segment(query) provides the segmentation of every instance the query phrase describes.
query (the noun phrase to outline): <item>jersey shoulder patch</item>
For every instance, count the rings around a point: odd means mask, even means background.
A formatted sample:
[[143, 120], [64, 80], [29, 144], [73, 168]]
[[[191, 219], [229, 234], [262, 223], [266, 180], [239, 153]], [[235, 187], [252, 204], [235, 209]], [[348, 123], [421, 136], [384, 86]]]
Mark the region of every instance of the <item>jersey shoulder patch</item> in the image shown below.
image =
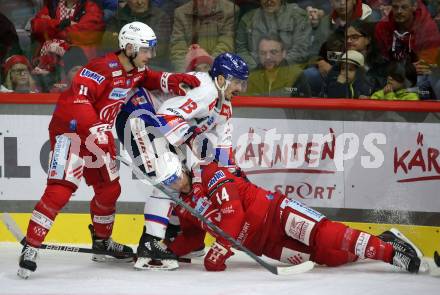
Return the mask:
[[105, 79], [106, 78], [102, 75], [86, 67], [83, 67], [79, 75], [80, 76], [94, 81], [98, 84], [102, 84], [102, 83]]

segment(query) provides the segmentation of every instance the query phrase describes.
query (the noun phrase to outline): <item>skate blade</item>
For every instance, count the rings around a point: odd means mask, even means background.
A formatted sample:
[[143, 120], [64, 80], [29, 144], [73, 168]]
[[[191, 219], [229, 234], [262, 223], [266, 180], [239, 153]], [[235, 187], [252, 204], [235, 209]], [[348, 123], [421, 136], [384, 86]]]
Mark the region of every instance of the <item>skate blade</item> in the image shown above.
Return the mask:
[[134, 263], [134, 268], [138, 270], [162, 270], [160, 271], [167, 270], [165, 271], [173, 270], [177, 269], [179, 266], [177, 261], [175, 260], [154, 260], [150, 258], [144, 258], [138, 257], [138, 258], [135, 264]]
[[121, 258], [117, 258], [112, 256], [106, 255], [101, 255], [95, 254], [92, 256], [92, 260], [96, 262], [103, 263], [122, 263], [133, 262], [133, 257]]
[[19, 268], [17, 272], [17, 274], [20, 278], [24, 279], [28, 279], [32, 272], [32, 271], [29, 270], [24, 268]]

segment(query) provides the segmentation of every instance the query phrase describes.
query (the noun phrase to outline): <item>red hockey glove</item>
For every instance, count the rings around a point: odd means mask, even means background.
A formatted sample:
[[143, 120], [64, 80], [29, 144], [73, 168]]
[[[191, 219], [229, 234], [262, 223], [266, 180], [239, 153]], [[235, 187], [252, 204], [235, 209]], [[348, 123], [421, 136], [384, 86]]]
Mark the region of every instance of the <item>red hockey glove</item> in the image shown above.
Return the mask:
[[217, 242], [215, 242], [211, 247], [206, 256], [205, 255], [204, 263], [205, 269], [208, 271], [224, 271], [226, 268], [225, 262], [229, 257], [233, 255], [233, 253], [230, 248], [231, 247], [226, 247], [221, 244]]
[[192, 75], [181, 73], [172, 73], [164, 72], [161, 77], [161, 88], [164, 93], [168, 93], [177, 95], [182, 96], [186, 95], [185, 85], [191, 89], [199, 86], [200, 82], [198, 78]]
[[[89, 137], [86, 141], [86, 146], [91, 152], [97, 156], [101, 154], [100, 150], [96, 150], [96, 147], [100, 148], [104, 154], [108, 153], [112, 159], [116, 159], [116, 148], [114, 142], [114, 138], [112, 132], [108, 128], [108, 124], [99, 124], [93, 126], [89, 129], [90, 133]], [[87, 143], [91, 138], [96, 146], [91, 146], [89, 147]]]

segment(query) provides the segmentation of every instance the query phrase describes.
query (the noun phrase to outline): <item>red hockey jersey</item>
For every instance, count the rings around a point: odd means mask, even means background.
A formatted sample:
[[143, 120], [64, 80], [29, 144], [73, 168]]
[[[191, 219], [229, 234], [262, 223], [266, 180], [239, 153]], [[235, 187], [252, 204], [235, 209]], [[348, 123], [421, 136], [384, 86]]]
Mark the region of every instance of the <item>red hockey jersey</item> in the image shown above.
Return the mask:
[[[193, 208], [257, 255], [261, 255], [270, 230], [281, 202], [285, 198], [280, 194], [267, 191], [245, 180], [230, 173], [227, 168], [219, 167], [217, 163], [213, 162], [203, 168], [202, 179], [202, 184], [207, 194], [206, 198], [194, 199], [190, 196], [182, 196], [184, 200]], [[227, 241], [213, 233], [207, 226], [180, 206], [177, 206], [175, 211], [180, 220], [182, 232], [169, 246], [171, 250], [179, 256], [184, 255], [196, 249], [202, 245], [206, 230], [224, 245], [231, 245]]]
[[114, 121], [124, 101], [132, 88], [140, 86], [150, 90], [155, 89], [162, 89], [160, 84], [162, 72], [151, 71], [148, 67], [140, 68], [136, 68], [129, 72], [126, 72], [115, 53], [110, 53], [103, 57], [97, 58], [91, 61], [76, 74], [71, 84], [71, 87], [61, 94], [55, 109], [52, 120], [50, 125], [50, 129], [59, 131], [70, 132], [76, 131], [81, 136], [87, 136], [90, 127], [98, 125], [105, 126], [105, 130], [109, 130], [113, 127]]

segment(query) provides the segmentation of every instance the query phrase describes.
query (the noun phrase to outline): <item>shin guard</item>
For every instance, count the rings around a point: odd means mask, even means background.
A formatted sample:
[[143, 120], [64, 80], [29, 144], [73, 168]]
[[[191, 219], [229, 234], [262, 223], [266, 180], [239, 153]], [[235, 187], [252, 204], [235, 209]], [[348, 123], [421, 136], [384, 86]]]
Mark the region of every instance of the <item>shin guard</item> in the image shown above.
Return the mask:
[[95, 194], [90, 204], [90, 211], [92, 219], [94, 229], [96, 236], [102, 239], [110, 238], [113, 228], [115, 214], [116, 202], [121, 192], [119, 181], [115, 181], [107, 183], [93, 186]]
[[42, 197], [35, 207], [28, 225], [26, 239], [28, 244], [34, 247], [38, 247], [41, 245], [50, 229], [58, 213], [68, 202], [71, 196], [74, 191], [71, 187], [58, 184], [48, 184]]

